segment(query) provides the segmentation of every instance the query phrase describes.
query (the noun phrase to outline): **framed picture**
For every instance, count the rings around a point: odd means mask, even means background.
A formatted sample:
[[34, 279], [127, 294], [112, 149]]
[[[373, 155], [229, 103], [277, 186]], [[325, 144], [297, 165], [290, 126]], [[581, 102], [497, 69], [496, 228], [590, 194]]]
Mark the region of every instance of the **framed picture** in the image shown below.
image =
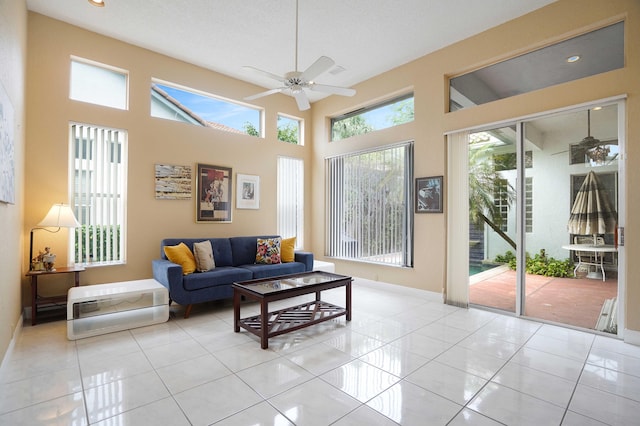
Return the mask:
[[184, 200], [191, 199], [192, 195], [192, 170], [191, 166], [155, 164], [155, 198], [167, 200]]
[[237, 189], [236, 194], [236, 208], [241, 209], [259, 209], [260, 193], [260, 177], [253, 175], [238, 174], [236, 176], [237, 183], [236, 184]]
[[196, 222], [231, 222], [232, 216], [232, 168], [209, 165], [197, 164], [197, 188], [196, 217]]
[[443, 213], [443, 197], [442, 193], [443, 189], [443, 176], [430, 177], [416, 178], [415, 195], [415, 213]]

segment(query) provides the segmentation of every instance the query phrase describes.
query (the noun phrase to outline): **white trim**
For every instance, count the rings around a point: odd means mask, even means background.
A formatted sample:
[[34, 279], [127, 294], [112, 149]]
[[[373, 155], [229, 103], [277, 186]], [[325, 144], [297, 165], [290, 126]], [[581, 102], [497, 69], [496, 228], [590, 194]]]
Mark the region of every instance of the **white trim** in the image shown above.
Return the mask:
[[[618, 114], [618, 143], [620, 155], [618, 163], [618, 193], [620, 194], [618, 198], [618, 227], [625, 228], [626, 206], [626, 158], [626, 123], [627, 119], [626, 114], [626, 99], [621, 99], [617, 102]], [[617, 322], [618, 336], [624, 339], [627, 333], [632, 331], [626, 329], [626, 323], [625, 319], [626, 312], [625, 308], [626, 304], [626, 280], [627, 276], [626, 257], [626, 250], [624, 245], [618, 247], [617, 260], [618, 258], [618, 285]], [[637, 343], [640, 344], [640, 338]]]
[[626, 93], [619, 95], [592, 101], [582, 103], [560, 108], [539, 112], [511, 118], [498, 121], [487, 124], [483, 124], [444, 132], [445, 136], [456, 133], [466, 131], [473, 133], [479, 132], [499, 127], [505, 127], [513, 124], [519, 121], [528, 121], [539, 118], [548, 116], [553, 114], [579, 110], [593, 106], [603, 106], [616, 103], [622, 100], [626, 100], [628, 96]]
[[640, 331], [625, 329], [624, 332], [624, 342], [630, 344], [640, 346]]
[[15, 344], [20, 337], [22, 333], [23, 326], [24, 320], [24, 314], [20, 316], [15, 328], [12, 334], [12, 338], [4, 355], [2, 359], [2, 363], [0, 365], [0, 377], [5, 377], [5, 371], [7, 367], [15, 346]]

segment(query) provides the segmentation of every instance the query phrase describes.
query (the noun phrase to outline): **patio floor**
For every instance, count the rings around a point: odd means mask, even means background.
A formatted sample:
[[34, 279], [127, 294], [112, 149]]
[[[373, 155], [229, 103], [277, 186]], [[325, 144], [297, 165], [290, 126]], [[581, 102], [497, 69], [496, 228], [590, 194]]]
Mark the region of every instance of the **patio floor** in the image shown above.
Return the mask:
[[[607, 272], [607, 278], [604, 282], [600, 279], [576, 278], [558, 278], [527, 274], [526, 281], [526, 303], [525, 312], [526, 316], [594, 330], [605, 300], [617, 297], [617, 276], [613, 273]], [[470, 303], [515, 312], [515, 294], [516, 272], [511, 270], [494, 275], [470, 285]]]

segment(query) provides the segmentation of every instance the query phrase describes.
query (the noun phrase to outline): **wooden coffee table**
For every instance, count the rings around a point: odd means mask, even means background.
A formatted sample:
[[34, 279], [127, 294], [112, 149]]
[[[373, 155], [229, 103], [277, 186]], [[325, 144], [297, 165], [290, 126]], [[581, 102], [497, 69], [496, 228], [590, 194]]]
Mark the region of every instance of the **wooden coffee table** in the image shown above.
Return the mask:
[[[302, 273], [262, 279], [239, 282], [233, 284], [234, 296], [234, 331], [239, 333], [241, 327], [260, 337], [262, 350], [268, 348], [268, 338], [293, 331], [345, 315], [347, 321], [351, 321], [351, 277], [320, 271]], [[267, 311], [269, 302], [291, 298], [315, 292], [315, 300], [310, 302], [271, 312]], [[322, 301], [320, 297], [322, 291], [344, 286], [346, 291], [345, 307], [341, 307]], [[246, 299], [260, 302], [260, 315], [240, 319], [240, 306], [243, 295]]]

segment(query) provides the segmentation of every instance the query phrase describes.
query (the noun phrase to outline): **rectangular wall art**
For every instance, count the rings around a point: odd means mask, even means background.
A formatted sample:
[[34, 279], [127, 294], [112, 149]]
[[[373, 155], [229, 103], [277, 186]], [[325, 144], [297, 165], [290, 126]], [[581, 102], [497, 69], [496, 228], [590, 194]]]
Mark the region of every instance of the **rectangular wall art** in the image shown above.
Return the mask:
[[415, 213], [443, 213], [443, 176], [436, 176], [432, 177], [416, 178], [415, 196]]
[[196, 222], [231, 222], [232, 218], [232, 168], [209, 165], [197, 164], [197, 187]]
[[237, 180], [236, 205], [237, 209], [259, 209], [260, 193], [260, 177], [253, 175], [238, 174], [236, 176]]
[[14, 127], [15, 127], [13, 107], [3, 86], [0, 83], [0, 202], [15, 204], [15, 180], [14, 147]]
[[157, 164], [155, 166], [155, 198], [169, 200], [187, 200], [192, 198], [192, 167], [188, 166]]

